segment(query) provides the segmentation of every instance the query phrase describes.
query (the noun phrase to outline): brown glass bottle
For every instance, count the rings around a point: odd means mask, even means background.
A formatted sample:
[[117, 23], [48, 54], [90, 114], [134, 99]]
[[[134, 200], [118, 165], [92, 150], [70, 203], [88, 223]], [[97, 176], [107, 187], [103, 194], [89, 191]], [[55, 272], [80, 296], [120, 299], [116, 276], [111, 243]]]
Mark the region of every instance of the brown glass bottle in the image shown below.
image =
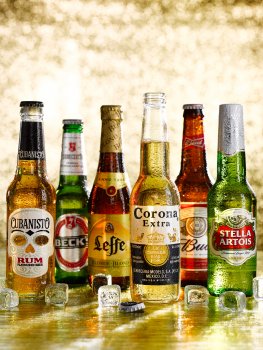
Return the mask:
[[177, 186], [180, 194], [181, 204], [180, 218], [181, 230], [181, 286], [185, 286], [191, 284], [207, 285], [207, 194], [212, 185], [207, 169], [206, 154], [204, 139], [202, 104], [187, 104], [183, 106], [184, 112], [184, 122], [182, 148], [181, 169], [176, 181]]
[[92, 188], [88, 206], [89, 216], [89, 250], [88, 267], [90, 284], [92, 282], [94, 275], [101, 273], [112, 275], [112, 284], [119, 284], [122, 290], [129, 288], [130, 264], [130, 232], [129, 201], [130, 193], [128, 176], [125, 170], [122, 148], [121, 126], [122, 116], [121, 106], [101, 106], [101, 112], [102, 126], [99, 164], [96, 177]]

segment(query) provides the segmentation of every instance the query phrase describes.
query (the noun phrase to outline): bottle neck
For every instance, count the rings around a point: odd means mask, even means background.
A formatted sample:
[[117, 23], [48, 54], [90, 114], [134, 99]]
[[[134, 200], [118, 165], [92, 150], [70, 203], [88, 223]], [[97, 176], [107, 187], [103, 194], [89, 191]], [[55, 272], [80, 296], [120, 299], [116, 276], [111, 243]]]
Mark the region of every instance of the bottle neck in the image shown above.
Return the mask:
[[124, 159], [122, 149], [122, 140], [121, 119], [102, 119], [101, 139], [100, 148], [100, 155], [98, 168], [98, 172], [125, 172]]
[[226, 180], [230, 182], [234, 180], [236, 182], [244, 182], [246, 179], [246, 166], [245, 153], [246, 152], [242, 151], [230, 156], [226, 155], [221, 152], [218, 152], [217, 165], [217, 181]]
[[222, 111], [219, 115], [218, 142], [218, 150], [217, 173], [217, 180], [226, 180], [230, 181], [232, 180], [240, 182], [245, 181], [246, 177], [246, 165], [245, 154], [244, 135], [243, 118], [242, 113], [238, 113], [239, 111], [239, 105], [227, 106], [227, 105], [222, 107]]
[[20, 126], [20, 134], [18, 152], [17, 169], [18, 173], [23, 174], [46, 174], [46, 162], [44, 140], [43, 124], [41, 118], [32, 120], [29, 118], [25, 120], [22, 119]]
[[161, 141], [142, 141], [141, 146], [141, 155], [140, 174], [145, 176], [162, 177], [169, 177], [170, 170], [169, 165], [169, 143]]
[[142, 128], [141, 155], [140, 174], [142, 175], [148, 175], [157, 177], [164, 176], [169, 176], [169, 144], [167, 140], [166, 107], [164, 94], [160, 93], [150, 93], [145, 95], [144, 106], [144, 114]]
[[68, 184], [75, 185], [79, 184], [81, 185], [85, 183], [87, 178], [87, 170], [85, 152], [84, 146], [84, 142], [82, 130], [82, 126], [78, 125], [64, 125], [64, 129], [62, 143], [62, 147], [60, 169], [60, 184]]
[[184, 118], [183, 135], [182, 146], [181, 169], [181, 174], [185, 174], [202, 176], [207, 174], [207, 169], [206, 154], [204, 138], [203, 119], [203, 114], [201, 109], [194, 110], [184, 110]]

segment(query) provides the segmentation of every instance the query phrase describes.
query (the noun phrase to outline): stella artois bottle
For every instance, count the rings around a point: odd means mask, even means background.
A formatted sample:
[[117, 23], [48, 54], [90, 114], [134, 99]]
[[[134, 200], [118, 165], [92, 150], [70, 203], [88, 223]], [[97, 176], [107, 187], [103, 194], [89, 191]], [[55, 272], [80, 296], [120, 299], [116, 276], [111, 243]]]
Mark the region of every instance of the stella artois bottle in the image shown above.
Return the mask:
[[130, 264], [130, 229], [129, 206], [129, 198], [130, 194], [128, 177], [125, 169], [122, 148], [122, 135], [121, 131], [122, 113], [120, 106], [101, 106], [101, 116], [102, 122], [100, 152], [99, 164], [96, 177], [94, 182], [89, 201], [89, 259], [88, 265], [90, 280], [91, 284], [94, 276], [101, 273], [112, 275], [112, 284], [118, 284], [123, 290], [129, 288]]
[[179, 200], [178, 190], [169, 177], [169, 144], [167, 140], [166, 109], [165, 93], [145, 93], [144, 98], [144, 113], [141, 146], [141, 156], [140, 175], [132, 191], [131, 198], [131, 253], [132, 261], [131, 294], [133, 300], [138, 301], [168, 302], [178, 299], [180, 288], [179, 278], [180, 250]]
[[187, 104], [183, 106], [184, 112], [184, 122], [182, 148], [181, 169], [176, 181], [177, 186], [180, 194], [181, 204], [180, 208], [181, 240], [181, 286], [197, 284], [207, 286], [207, 194], [212, 185], [207, 170], [206, 154], [204, 138], [203, 123], [203, 106], [200, 104]]
[[37, 299], [44, 297], [44, 290], [47, 284], [54, 283], [54, 236], [55, 202], [56, 197], [55, 190], [47, 178], [46, 170], [43, 125], [43, 103], [35, 101], [24, 101], [20, 103], [21, 111], [21, 117], [20, 136], [16, 174], [7, 191], [7, 244], [6, 275], [8, 287], [17, 291], [21, 299]]
[[57, 191], [56, 217], [57, 217], [55, 232], [56, 272], [55, 274], [56, 282], [65, 283], [72, 285], [86, 284], [88, 280], [87, 268], [88, 258], [88, 201], [87, 178], [87, 171], [83, 135], [83, 124], [82, 120], [76, 119], [65, 119], [63, 122], [63, 135], [59, 185]]
[[212, 295], [218, 295], [223, 292], [229, 290], [235, 290], [244, 292], [248, 296], [252, 296], [252, 281], [256, 274], [256, 198], [251, 188], [246, 179], [246, 171], [244, 137], [243, 118], [243, 110], [241, 105], [235, 104], [225, 104], [220, 106], [219, 113], [219, 122], [217, 179], [210, 191], [208, 197], [208, 230], [209, 238], [208, 261], [208, 289]]

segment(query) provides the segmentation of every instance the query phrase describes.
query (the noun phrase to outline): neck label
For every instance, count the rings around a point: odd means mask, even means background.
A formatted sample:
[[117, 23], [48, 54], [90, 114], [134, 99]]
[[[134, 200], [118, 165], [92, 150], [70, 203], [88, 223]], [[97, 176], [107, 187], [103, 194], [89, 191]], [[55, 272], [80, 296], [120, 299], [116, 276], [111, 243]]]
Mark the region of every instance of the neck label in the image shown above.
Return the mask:
[[189, 136], [183, 138], [183, 149], [187, 149], [196, 148], [205, 149], [204, 139], [204, 135], [202, 134], [199, 135]]
[[27, 122], [29, 121], [21, 123], [20, 135], [20, 139], [18, 153], [18, 160], [44, 160], [45, 158], [44, 140], [43, 133], [42, 122]]
[[102, 121], [101, 141], [100, 148], [100, 152], [105, 153], [107, 152], [120, 153], [122, 152], [122, 147], [121, 134], [120, 125], [121, 121], [119, 120], [106, 119]]
[[82, 134], [70, 133], [64, 133], [63, 136], [62, 149], [60, 169], [60, 175], [83, 175], [83, 176], [87, 175], [87, 169], [85, 161], [86, 161], [84, 149], [82, 139]]

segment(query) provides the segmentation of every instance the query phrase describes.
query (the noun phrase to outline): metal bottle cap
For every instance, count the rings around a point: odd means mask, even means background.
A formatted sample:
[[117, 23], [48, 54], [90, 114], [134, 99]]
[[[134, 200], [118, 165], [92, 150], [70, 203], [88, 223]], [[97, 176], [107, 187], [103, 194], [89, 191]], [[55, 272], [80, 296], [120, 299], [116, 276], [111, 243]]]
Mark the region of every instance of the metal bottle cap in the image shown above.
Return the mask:
[[21, 101], [20, 103], [20, 107], [44, 107], [44, 106], [43, 102], [39, 101]]
[[63, 122], [64, 125], [73, 124], [83, 124], [83, 121], [80, 119], [64, 119]]
[[146, 308], [143, 302], [138, 303], [136, 302], [122, 302], [121, 304], [120, 302], [119, 309], [120, 311], [129, 312], [134, 312], [141, 311]]
[[121, 106], [119, 105], [104, 105], [102, 106], [101, 107], [101, 119], [103, 120], [107, 119], [114, 120], [121, 120], [123, 119], [122, 115]]
[[203, 109], [203, 104], [184, 104], [183, 107], [184, 110], [192, 110], [199, 109]]
[[223, 104], [219, 106], [219, 118], [218, 141], [218, 150], [224, 154], [229, 156], [233, 155], [238, 152], [245, 150], [244, 141], [243, 111], [242, 105], [238, 104]]

